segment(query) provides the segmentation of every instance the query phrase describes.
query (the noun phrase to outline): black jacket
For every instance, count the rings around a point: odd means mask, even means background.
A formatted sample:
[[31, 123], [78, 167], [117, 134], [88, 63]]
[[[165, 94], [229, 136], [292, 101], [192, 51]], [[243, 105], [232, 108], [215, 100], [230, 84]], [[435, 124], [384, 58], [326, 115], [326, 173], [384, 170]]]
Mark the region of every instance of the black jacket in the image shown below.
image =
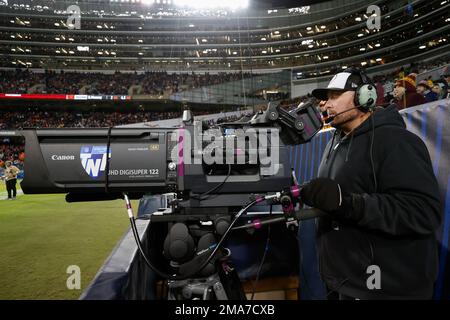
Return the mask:
[[[336, 131], [333, 140], [327, 145], [319, 170], [319, 177], [329, 177], [338, 182], [345, 194], [351, 194], [351, 205], [345, 214], [334, 214], [332, 218], [320, 218], [318, 222], [318, 247], [321, 275], [329, 288], [352, 297], [364, 299], [428, 299], [432, 297], [434, 282], [437, 276], [438, 266], [438, 251], [435, 233], [441, 222], [442, 210], [437, 181], [434, 175], [428, 150], [420, 138], [406, 129], [405, 124], [396, 107], [392, 105], [385, 109], [378, 110], [349, 135]], [[368, 290], [367, 279], [371, 274], [366, 273], [368, 265], [377, 265], [381, 272], [381, 289]], [[374, 131], [373, 154], [373, 167], [371, 160], [371, 139]], [[374, 172], [376, 177], [376, 185], [374, 179]]]

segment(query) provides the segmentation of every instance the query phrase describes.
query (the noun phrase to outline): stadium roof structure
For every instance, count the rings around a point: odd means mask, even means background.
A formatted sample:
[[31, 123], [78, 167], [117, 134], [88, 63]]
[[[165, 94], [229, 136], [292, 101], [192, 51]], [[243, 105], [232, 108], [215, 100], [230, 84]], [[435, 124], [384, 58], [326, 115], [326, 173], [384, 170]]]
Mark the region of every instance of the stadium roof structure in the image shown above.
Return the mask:
[[[71, 2], [42, 0], [31, 1], [10, 0], [0, 8], [0, 67], [11, 68], [72, 69], [76, 70], [97, 69], [120, 70], [163, 70], [184, 72], [199, 71], [240, 71], [263, 72], [270, 70], [292, 69], [303, 78], [313, 78], [331, 74], [350, 65], [358, 65], [368, 68], [391, 65], [408, 58], [444, 55], [449, 50], [448, 41], [450, 30], [448, 12], [450, 8], [450, 0], [415, 0], [407, 4], [401, 0], [388, 1], [380, 0], [369, 2], [379, 8], [379, 15], [368, 12], [368, 2], [359, 0], [336, 0], [295, 7], [264, 9], [260, 6], [247, 8], [242, 10], [218, 9], [201, 10], [174, 6], [172, 0], [157, 0], [142, 4], [142, 0], [78, 1], [79, 21], [73, 8], [69, 10]], [[379, 18], [380, 28], [371, 28], [369, 22]], [[271, 6], [283, 3], [273, 0]]]

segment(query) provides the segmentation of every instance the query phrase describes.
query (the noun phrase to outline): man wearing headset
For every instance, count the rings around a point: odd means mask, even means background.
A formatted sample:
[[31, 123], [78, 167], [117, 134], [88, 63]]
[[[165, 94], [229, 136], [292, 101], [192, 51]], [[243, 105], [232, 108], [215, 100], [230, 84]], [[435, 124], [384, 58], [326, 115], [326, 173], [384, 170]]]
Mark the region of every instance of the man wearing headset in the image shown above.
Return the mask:
[[406, 129], [405, 123], [394, 105], [381, 109], [375, 108], [376, 88], [362, 70], [351, 68], [335, 75], [326, 88], [313, 90], [312, 94], [321, 101], [321, 111], [326, 114], [327, 122], [336, 129], [332, 139], [326, 147], [319, 169], [318, 178], [306, 183], [301, 190], [301, 198], [305, 204], [326, 211], [328, 215], [318, 220], [318, 248], [320, 273], [330, 293], [337, 293], [340, 299], [431, 299], [438, 266], [437, 243], [434, 233], [441, 223], [441, 205], [437, 182], [433, 172], [428, 150], [420, 138]]

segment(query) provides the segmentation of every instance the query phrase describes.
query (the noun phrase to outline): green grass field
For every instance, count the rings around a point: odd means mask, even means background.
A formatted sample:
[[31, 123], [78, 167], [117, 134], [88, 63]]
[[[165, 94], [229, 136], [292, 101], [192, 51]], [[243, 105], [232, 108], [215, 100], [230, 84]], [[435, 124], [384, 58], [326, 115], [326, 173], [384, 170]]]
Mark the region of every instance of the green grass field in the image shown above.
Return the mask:
[[[128, 220], [122, 200], [111, 201], [80, 203], [66, 203], [63, 195], [19, 195], [15, 201], [0, 200], [0, 299], [77, 299], [90, 282], [111, 251], [128, 227]], [[78, 265], [81, 270], [81, 290], [69, 290], [66, 286], [66, 281], [69, 275], [66, 271], [69, 265]], [[3, 181], [0, 188], [0, 197], [4, 198], [5, 189]], [[137, 211], [137, 200], [132, 204]]]

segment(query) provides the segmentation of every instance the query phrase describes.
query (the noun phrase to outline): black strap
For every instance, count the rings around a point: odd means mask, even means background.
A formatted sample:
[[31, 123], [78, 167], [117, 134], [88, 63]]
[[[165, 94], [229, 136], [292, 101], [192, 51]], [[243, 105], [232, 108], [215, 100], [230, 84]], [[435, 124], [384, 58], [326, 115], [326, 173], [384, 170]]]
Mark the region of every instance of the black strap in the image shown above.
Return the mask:
[[109, 176], [110, 158], [110, 149], [111, 135], [112, 127], [108, 127], [107, 140], [107, 146], [106, 153], [107, 159], [105, 171], [105, 193], [109, 193]]

